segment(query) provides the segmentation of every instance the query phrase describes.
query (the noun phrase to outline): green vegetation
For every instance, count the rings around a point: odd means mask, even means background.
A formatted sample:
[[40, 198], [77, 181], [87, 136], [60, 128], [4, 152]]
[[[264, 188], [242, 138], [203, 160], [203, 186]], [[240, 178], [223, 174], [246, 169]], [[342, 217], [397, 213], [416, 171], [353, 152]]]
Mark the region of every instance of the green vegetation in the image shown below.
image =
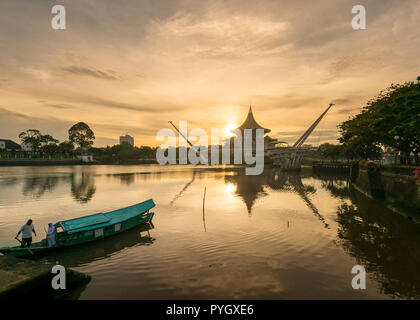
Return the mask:
[[57, 140], [50, 135], [49, 134], [43, 135], [39, 130], [33, 129], [28, 129], [28, 130], [19, 134], [19, 138], [20, 138], [22, 143], [29, 144], [31, 145], [34, 151], [42, 151], [46, 153], [50, 152], [57, 146], [58, 140]]
[[140, 160], [155, 161], [156, 148], [145, 146], [138, 147], [132, 146], [127, 143], [123, 143], [116, 145], [112, 146], [108, 146], [104, 148], [91, 148], [90, 151], [94, 156], [94, 158], [102, 163], [135, 163]]
[[399, 85], [392, 85], [371, 100], [363, 107], [362, 112], [352, 117], [338, 126], [341, 134], [339, 139], [340, 145], [323, 144], [319, 148], [319, 153], [324, 157], [335, 160], [342, 158], [350, 160], [363, 159], [377, 159], [381, 157], [382, 151], [386, 148], [390, 148], [403, 155], [402, 164], [409, 163], [410, 154], [413, 153], [417, 165], [419, 164], [420, 140], [420, 77], [417, 77], [417, 83], [409, 82]]
[[2, 151], [0, 158], [11, 159], [21, 159], [25, 158], [36, 159], [73, 159], [78, 155], [84, 155], [89, 154], [93, 155], [95, 160], [101, 163], [123, 164], [126, 163], [150, 163], [155, 161], [156, 148], [146, 146], [136, 147], [126, 143], [100, 148], [92, 147], [95, 139], [95, 134], [87, 124], [83, 122], [79, 122], [71, 127], [68, 131], [69, 139], [60, 143], [59, 141], [48, 134], [42, 134], [38, 129], [29, 129], [19, 134], [20, 142], [26, 144], [32, 148], [32, 151]]
[[32, 148], [32, 151], [21, 154], [19, 154], [16, 152], [9, 152], [12, 158], [20, 158], [24, 157], [37, 158], [64, 158], [62, 157], [71, 158], [74, 154], [74, 148], [73, 144], [67, 141], [63, 142], [58, 145], [59, 141], [48, 134], [42, 134], [39, 130], [35, 129], [29, 129], [20, 133], [19, 136], [22, 144], [26, 144]]
[[410, 158], [410, 153], [414, 152], [416, 164], [419, 164], [418, 154], [420, 151], [420, 76], [415, 83], [410, 81], [400, 85], [392, 85], [373, 99], [367, 103], [360, 114], [342, 123], [339, 127], [341, 134], [340, 141], [349, 156], [358, 156], [364, 158], [376, 158], [380, 153], [381, 148], [388, 147], [398, 151], [405, 156], [406, 161]]
[[95, 137], [94, 133], [86, 123], [82, 122], [78, 122], [78, 123], [72, 126], [68, 131], [69, 137], [69, 141], [74, 144], [78, 145], [82, 153], [85, 154], [90, 147], [92, 146], [95, 139]]

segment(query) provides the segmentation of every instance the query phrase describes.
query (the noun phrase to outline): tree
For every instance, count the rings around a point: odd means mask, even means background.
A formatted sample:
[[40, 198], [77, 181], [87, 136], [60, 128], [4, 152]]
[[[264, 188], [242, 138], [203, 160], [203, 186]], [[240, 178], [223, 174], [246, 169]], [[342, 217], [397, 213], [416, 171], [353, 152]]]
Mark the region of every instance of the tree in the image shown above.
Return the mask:
[[59, 141], [48, 134], [41, 136], [41, 140], [40, 149], [45, 153], [51, 155], [58, 152], [59, 150], [57, 143], [59, 142]]
[[66, 155], [67, 156], [74, 152], [74, 146], [72, 142], [68, 141], [64, 141], [60, 143], [58, 147], [59, 147], [60, 152]]
[[37, 129], [29, 129], [19, 134], [19, 138], [20, 138], [22, 143], [29, 144], [31, 145], [34, 151], [42, 151], [42, 152], [50, 155], [57, 152], [58, 148], [57, 144], [59, 141], [48, 134], [44, 135]]
[[95, 137], [94, 133], [87, 124], [83, 122], [79, 122], [71, 127], [68, 131], [69, 135], [69, 141], [79, 146], [82, 152], [83, 153], [87, 151], [93, 144]]
[[338, 159], [342, 154], [342, 146], [340, 145], [335, 145], [328, 143], [324, 143], [319, 146], [318, 151], [324, 158], [329, 158], [335, 161], [339, 160]]
[[349, 154], [358, 155], [364, 158], [374, 158], [379, 156], [382, 147], [390, 147], [395, 149], [405, 155], [408, 160], [412, 151], [415, 155], [416, 163], [419, 163], [418, 153], [420, 152], [420, 81], [417, 83], [411, 82], [407, 82], [401, 85], [392, 85], [384, 91], [381, 91], [378, 96], [367, 102], [361, 113], [346, 121], [339, 125], [341, 135], [340, 140]]
[[371, 115], [364, 109], [363, 112], [344, 122], [338, 126], [341, 134], [339, 140], [342, 144], [342, 154], [348, 159], [354, 160], [355, 159], [378, 159], [381, 155], [381, 148], [377, 141], [378, 141], [377, 133], [369, 126], [372, 122]]
[[20, 140], [21, 138], [21, 142], [32, 146], [32, 149], [35, 151], [39, 150], [42, 140], [42, 135], [40, 131], [36, 129], [29, 129], [24, 132], [21, 132], [19, 135]]
[[400, 151], [408, 159], [413, 151], [417, 164], [419, 163], [418, 154], [420, 151], [420, 83], [407, 82], [401, 85], [392, 85], [386, 91], [381, 93], [374, 101], [370, 103], [369, 107], [373, 120], [371, 124], [371, 129], [378, 133], [378, 141], [384, 145], [394, 148]]

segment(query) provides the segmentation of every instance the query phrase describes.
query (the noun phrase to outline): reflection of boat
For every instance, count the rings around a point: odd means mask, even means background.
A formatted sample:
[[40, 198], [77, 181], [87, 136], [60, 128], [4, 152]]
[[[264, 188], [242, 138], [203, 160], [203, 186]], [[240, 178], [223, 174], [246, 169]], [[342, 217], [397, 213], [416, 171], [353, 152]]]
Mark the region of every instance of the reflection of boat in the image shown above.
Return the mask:
[[78, 218], [59, 222], [54, 225], [56, 228], [56, 247], [48, 247], [46, 239], [32, 244], [30, 248], [18, 247], [0, 248], [0, 252], [8, 256], [21, 257], [43, 253], [65, 247], [68, 247], [100, 239], [117, 234], [132, 228], [140, 224], [148, 222], [152, 220], [154, 213], [148, 211], [156, 205], [151, 198], [141, 203], [131, 206], [105, 213], [100, 213]]

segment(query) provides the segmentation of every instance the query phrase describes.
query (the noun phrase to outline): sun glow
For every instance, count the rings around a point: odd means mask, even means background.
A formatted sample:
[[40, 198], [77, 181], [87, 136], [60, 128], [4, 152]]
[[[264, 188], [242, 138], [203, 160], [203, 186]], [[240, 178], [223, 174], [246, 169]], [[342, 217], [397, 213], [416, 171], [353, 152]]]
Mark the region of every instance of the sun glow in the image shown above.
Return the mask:
[[224, 131], [224, 135], [229, 138], [235, 135], [234, 134], [234, 133], [231, 131], [237, 128], [237, 125], [235, 124], [229, 124], [225, 126]]
[[227, 193], [229, 193], [230, 194], [235, 192], [236, 190], [236, 186], [233, 184], [230, 183], [226, 185], [225, 186]]

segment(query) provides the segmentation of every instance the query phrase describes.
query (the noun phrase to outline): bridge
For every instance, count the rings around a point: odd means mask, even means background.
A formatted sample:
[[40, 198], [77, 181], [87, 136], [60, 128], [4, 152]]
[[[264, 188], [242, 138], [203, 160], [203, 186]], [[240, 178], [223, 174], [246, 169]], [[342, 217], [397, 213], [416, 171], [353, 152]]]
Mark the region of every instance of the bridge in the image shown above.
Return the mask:
[[327, 108], [318, 118], [302, 135], [292, 146], [285, 145], [285, 142], [278, 141], [278, 139], [274, 139], [267, 137], [265, 147], [265, 155], [273, 160], [273, 165], [281, 168], [287, 170], [300, 170], [302, 160], [304, 155], [308, 153], [309, 149], [302, 146], [304, 143], [327, 113], [334, 104], [330, 104]]
[[[302, 158], [311, 150], [303, 146], [305, 142], [334, 104], [330, 104], [327, 108], [316, 120], [291, 147], [285, 142], [280, 141], [277, 139], [267, 136], [264, 137], [264, 155], [272, 159], [273, 161], [273, 165], [286, 170], [299, 170], [301, 166]], [[244, 137], [244, 130], [252, 130], [252, 149], [256, 151], [256, 130], [264, 130], [264, 134], [268, 133], [272, 130], [260, 126], [253, 116], [251, 105], [246, 119], [242, 125], [235, 129], [235, 131], [239, 131]], [[195, 149], [195, 147], [181, 131], [174, 125], [172, 121], [169, 122], [188, 144], [191, 148]], [[203, 159], [203, 163], [207, 163], [207, 160], [203, 158], [198, 149], [195, 154]], [[230, 146], [234, 146], [234, 137], [230, 137]], [[232, 147], [230, 149], [232, 154], [233, 149]]]

